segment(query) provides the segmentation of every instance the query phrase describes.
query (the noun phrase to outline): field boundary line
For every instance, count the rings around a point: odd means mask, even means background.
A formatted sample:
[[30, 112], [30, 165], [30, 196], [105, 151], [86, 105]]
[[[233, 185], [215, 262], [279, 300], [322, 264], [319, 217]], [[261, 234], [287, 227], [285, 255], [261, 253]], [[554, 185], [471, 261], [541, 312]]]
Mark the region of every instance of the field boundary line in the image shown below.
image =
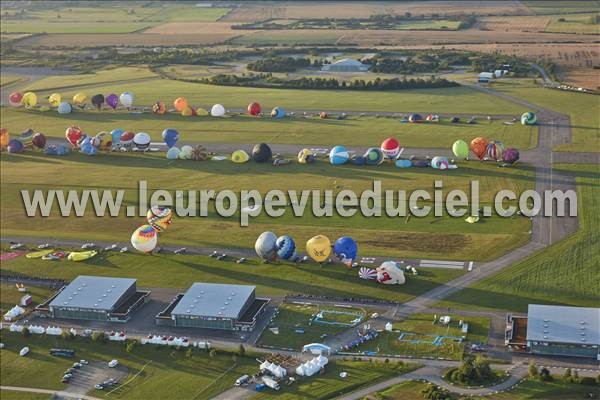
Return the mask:
[[141, 373], [146, 367], [147, 366], [152, 363], [152, 359], [151, 361], [147, 362], [134, 376], [124, 383], [116, 388], [105, 394], [105, 397], [109, 396], [112, 393], [118, 389], [119, 389], [127, 385], [141, 374]]
[[230, 367], [220, 375], [215, 378], [211, 383], [203, 388], [192, 397], [192, 400], [194, 400], [207, 389], [213, 385], [219, 380], [232, 370], [234, 368], [237, 366], [237, 363], [233, 363], [231, 367]]

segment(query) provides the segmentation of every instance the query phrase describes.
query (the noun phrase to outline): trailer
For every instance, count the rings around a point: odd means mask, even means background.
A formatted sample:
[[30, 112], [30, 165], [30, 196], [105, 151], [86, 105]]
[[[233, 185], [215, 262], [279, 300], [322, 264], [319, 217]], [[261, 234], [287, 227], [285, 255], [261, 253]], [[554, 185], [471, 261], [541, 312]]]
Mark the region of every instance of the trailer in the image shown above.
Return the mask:
[[275, 390], [279, 390], [280, 388], [280, 386], [278, 382], [272, 378], [268, 376], [263, 376], [262, 379], [263, 383], [267, 386]]

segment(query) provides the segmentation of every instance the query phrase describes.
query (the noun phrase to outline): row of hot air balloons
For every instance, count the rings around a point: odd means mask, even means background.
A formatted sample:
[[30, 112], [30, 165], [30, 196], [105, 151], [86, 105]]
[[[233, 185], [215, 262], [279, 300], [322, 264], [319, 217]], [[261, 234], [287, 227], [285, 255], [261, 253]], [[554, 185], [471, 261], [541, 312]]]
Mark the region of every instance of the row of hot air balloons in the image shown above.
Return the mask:
[[172, 212], [170, 208], [159, 206], [152, 206], [147, 213], [147, 221], [148, 223], [141, 226], [134, 231], [131, 237], [131, 245], [137, 250], [146, 253], [152, 252], [157, 246], [159, 233], [165, 231], [172, 223]]
[[0, 149], [5, 149], [10, 153], [19, 153], [23, 151], [27, 148], [43, 149], [46, 144], [46, 138], [44, 134], [40, 132], [35, 133], [31, 128], [22, 133], [16, 138], [10, 140], [10, 134], [6, 128], [0, 128]]
[[[351, 267], [357, 256], [358, 248], [357, 244], [351, 237], [345, 236], [338, 238], [332, 246], [328, 237], [323, 235], [318, 235], [309, 239], [306, 243], [306, 252], [315, 262], [322, 263], [328, 260], [332, 252], [336, 258], [346, 265], [347, 267]], [[273, 232], [265, 231], [257, 239], [255, 243], [255, 252], [263, 261], [272, 262], [279, 258], [283, 260], [295, 260], [299, 258], [297, 254], [295, 241], [290, 236], [286, 235], [278, 237]]]
[[[119, 104], [128, 109], [133, 106], [134, 96], [132, 92], [124, 92], [119, 95], [112, 93], [106, 96], [99, 94], [93, 95], [89, 100], [93, 106], [100, 110], [105, 105], [113, 109], [117, 108]], [[74, 105], [82, 109], [86, 107], [88, 101], [88, 97], [84, 92], [79, 92], [74, 95], [72, 99], [72, 104], [62, 98], [61, 93], [53, 93], [48, 98], [49, 106], [57, 109], [60, 114], [67, 114], [71, 112]], [[38, 103], [37, 95], [33, 92], [26, 92], [24, 95], [19, 92], [14, 92], [9, 95], [9, 104], [15, 108], [22, 105], [28, 108], [34, 108]]]
[[518, 150], [514, 148], [506, 148], [502, 142], [498, 141], [489, 141], [483, 137], [476, 137], [468, 144], [462, 140], [457, 140], [452, 147], [453, 154], [457, 157], [463, 159], [467, 159], [470, 151], [478, 158], [483, 161], [486, 158], [497, 161], [501, 161], [506, 163], [513, 164], [519, 160], [520, 155]]

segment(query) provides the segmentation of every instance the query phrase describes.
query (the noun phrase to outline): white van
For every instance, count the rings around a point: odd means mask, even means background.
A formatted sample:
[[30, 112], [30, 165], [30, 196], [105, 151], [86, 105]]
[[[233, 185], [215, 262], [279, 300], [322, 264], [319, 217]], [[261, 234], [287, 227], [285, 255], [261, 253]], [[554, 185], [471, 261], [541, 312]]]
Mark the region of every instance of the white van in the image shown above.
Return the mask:
[[235, 386], [239, 386], [247, 384], [249, 382], [249, 378], [251, 378], [247, 375], [244, 375], [240, 377], [235, 381]]
[[110, 368], [114, 368], [115, 367], [119, 364], [118, 360], [114, 359], [112, 360], [108, 363], [108, 367]]

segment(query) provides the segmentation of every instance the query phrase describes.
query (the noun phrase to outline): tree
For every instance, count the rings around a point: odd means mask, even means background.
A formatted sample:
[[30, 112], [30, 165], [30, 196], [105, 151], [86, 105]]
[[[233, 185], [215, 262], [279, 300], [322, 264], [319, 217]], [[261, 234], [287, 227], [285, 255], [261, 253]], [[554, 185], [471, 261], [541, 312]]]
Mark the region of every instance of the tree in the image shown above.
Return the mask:
[[563, 379], [567, 382], [571, 382], [572, 380], [572, 372], [571, 368], [567, 368], [564, 373], [563, 375]]
[[530, 361], [528, 369], [528, 374], [530, 378], [537, 378], [539, 374], [538, 368], [535, 362], [536, 361]]
[[186, 358], [191, 359], [193, 355], [193, 349], [192, 347], [188, 347], [187, 351], [186, 349], [186, 355], [185, 353]]
[[91, 340], [94, 342], [101, 343], [105, 343], [107, 340], [106, 334], [103, 332], [96, 331], [98, 332], [93, 332], [91, 336]]
[[549, 370], [545, 367], [543, 367], [540, 371], [540, 380], [545, 381], [552, 381], [552, 375], [551, 375]]
[[64, 340], [72, 340], [74, 337], [74, 335], [69, 331], [65, 329], [65, 330], [62, 331], [60, 337]]
[[240, 344], [239, 348], [238, 353], [240, 357], [244, 357], [246, 352], [246, 350], [243, 344]]
[[134, 340], [130, 341], [129, 341], [126, 346], [126, 351], [129, 353], [133, 353], [134, 350], [136, 345], [136, 341]]
[[214, 348], [209, 351], [209, 356], [212, 360], [213, 359], [215, 358], [217, 354], [216, 349], [215, 350]]
[[31, 336], [31, 333], [28, 327], [23, 327], [22, 331], [21, 332], [22, 336], [27, 338]]
[[451, 400], [450, 393], [446, 390], [436, 386], [430, 383], [427, 387], [420, 391], [424, 399], [429, 400]]

